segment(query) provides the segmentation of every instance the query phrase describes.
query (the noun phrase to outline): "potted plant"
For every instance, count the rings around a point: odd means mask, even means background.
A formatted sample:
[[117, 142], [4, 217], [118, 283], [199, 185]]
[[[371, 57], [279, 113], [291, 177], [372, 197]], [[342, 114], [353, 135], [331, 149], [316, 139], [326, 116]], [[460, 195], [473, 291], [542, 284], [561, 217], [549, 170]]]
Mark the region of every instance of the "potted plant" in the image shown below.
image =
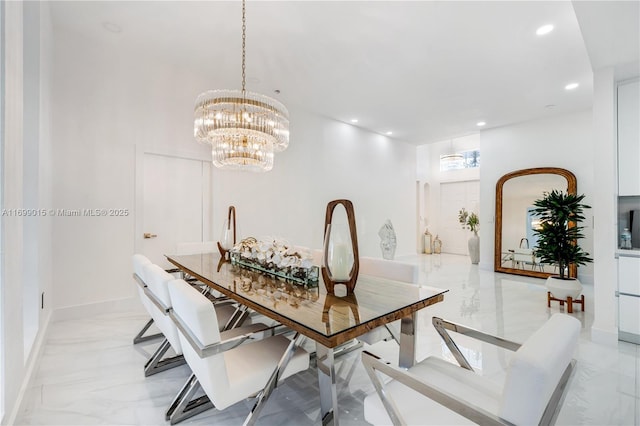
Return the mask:
[[547, 280], [547, 288], [556, 299], [565, 300], [569, 297], [576, 299], [582, 291], [582, 286], [576, 277], [570, 277], [570, 265], [584, 265], [594, 260], [578, 244], [578, 240], [584, 238], [582, 231], [583, 227], [579, 225], [585, 218], [582, 211], [591, 207], [582, 203], [585, 195], [570, 194], [563, 191], [553, 190], [548, 193], [544, 193], [544, 197], [534, 202], [533, 214], [540, 218], [540, 227], [533, 232], [538, 237], [535, 255], [544, 263], [555, 265], [558, 269], [558, 275], [550, 276]]
[[472, 264], [479, 264], [479, 238], [477, 233], [479, 226], [479, 219], [478, 215], [474, 212], [469, 213], [465, 207], [459, 211], [458, 219], [463, 229], [469, 229], [473, 232], [473, 236], [468, 240], [468, 249]]

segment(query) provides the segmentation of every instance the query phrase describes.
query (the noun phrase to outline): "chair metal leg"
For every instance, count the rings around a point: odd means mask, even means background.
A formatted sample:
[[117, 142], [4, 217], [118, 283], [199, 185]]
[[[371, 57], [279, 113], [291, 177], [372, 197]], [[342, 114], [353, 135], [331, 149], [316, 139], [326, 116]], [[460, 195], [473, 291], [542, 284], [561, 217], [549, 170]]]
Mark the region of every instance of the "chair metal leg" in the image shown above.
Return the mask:
[[152, 335], [144, 336], [144, 334], [150, 327], [153, 324], [154, 320], [150, 319], [141, 330], [134, 338], [133, 340], [133, 344], [136, 344], [144, 342], [162, 337], [164, 335], [161, 333], [154, 334]]
[[185, 364], [185, 360], [182, 354], [169, 358], [163, 359], [164, 354], [169, 350], [171, 346], [168, 340], [166, 338], [160, 346], [147, 362], [144, 367], [144, 371], [145, 377], [147, 377], [172, 368]]
[[297, 347], [301, 345], [305, 337], [296, 332], [295, 338], [289, 343], [276, 368], [269, 379], [264, 389], [258, 393], [257, 400], [251, 411], [246, 418], [242, 426], [251, 426], [255, 424], [266, 402], [277, 385], [281, 373], [287, 366]]
[[227, 331], [241, 326], [248, 317], [249, 317], [250, 313], [249, 308], [243, 305], [238, 305], [235, 311], [224, 326], [222, 331]]
[[172, 425], [183, 421], [196, 415], [215, 407], [208, 397], [204, 395], [194, 399], [191, 399], [198, 390], [200, 386], [195, 374], [192, 374], [183, 387], [177, 395], [167, 411], [165, 417]]

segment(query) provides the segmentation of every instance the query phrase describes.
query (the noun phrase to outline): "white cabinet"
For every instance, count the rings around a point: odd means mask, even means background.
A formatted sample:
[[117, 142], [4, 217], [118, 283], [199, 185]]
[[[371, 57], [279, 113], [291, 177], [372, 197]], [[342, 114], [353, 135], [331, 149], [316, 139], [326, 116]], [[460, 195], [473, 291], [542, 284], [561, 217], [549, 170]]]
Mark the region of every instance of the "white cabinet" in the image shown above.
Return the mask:
[[640, 296], [640, 257], [629, 257], [620, 255], [618, 261], [618, 270], [619, 292], [636, 295]]
[[636, 343], [640, 343], [640, 257], [633, 257], [620, 255], [618, 259], [619, 323], [619, 339]]
[[638, 297], [620, 295], [619, 300], [620, 317], [619, 320], [619, 339], [622, 340], [634, 343], [640, 343], [640, 296]]
[[618, 121], [617, 125], [618, 129], [618, 187], [620, 196], [640, 195], [640, 81], [623, 83], [618, 86], [618, 106], [617, 111]]

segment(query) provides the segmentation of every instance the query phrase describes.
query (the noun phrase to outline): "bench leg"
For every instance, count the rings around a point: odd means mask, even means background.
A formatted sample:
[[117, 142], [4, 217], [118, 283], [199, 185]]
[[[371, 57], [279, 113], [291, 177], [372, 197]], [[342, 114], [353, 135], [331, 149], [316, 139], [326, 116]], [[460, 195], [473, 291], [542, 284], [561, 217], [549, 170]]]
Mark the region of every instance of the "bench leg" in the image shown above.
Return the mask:
[[568, 296], [567, 299], [567, 305], [568, 305], [567, 309], [568, 313], [573, 313], [573, 302], [572, 297]]

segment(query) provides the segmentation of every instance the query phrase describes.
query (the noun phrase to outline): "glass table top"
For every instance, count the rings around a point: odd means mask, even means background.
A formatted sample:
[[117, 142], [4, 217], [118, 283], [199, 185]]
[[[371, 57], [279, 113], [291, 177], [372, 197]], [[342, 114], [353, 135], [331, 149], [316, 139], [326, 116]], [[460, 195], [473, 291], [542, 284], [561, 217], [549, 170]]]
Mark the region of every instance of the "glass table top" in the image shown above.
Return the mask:
[[275, 320], [329, 347], [334, 347], [377, 327], [409, 315], [425, 307], [443, 300], [446, 290], [400, 282], [359, 274], [354, 293], [350, 295], [345, 294], [344, 286], [336, 285], [336, 295], [327, 294], [321, 276], [317, 287], [302, 286], [255, 270], [221, 261], [220, 254], [210, 254], [168, 255], [167, 259], [180, 269], [198, 278], [216, 290], [270, 318]]

